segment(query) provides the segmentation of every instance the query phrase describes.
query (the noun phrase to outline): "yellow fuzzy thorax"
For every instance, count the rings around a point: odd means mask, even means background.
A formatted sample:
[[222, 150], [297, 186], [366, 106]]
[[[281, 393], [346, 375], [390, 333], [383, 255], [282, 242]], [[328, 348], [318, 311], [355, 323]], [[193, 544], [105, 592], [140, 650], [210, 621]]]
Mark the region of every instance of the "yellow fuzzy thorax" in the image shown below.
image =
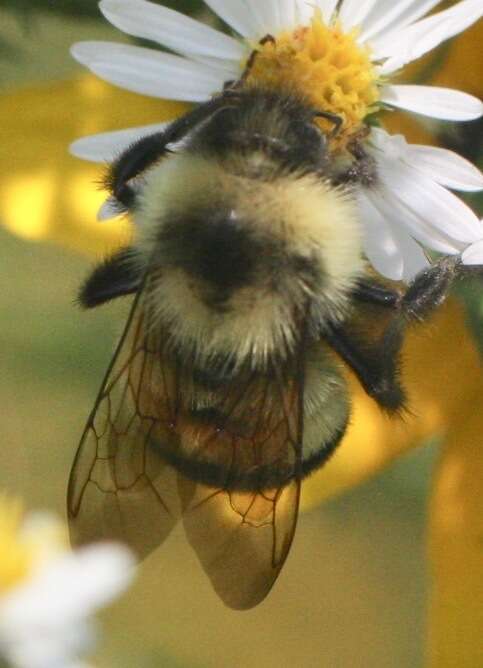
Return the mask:
[[[273, 39], [266, 39], [254, 47], [256, 52], [246, 78], [246, 84], [271, 88], [298, 91], [313, 104], [314, 108], [340, 116], [344, 121], [333, 148], [342, 148], [360, 131], [364, 118], [378, 109], [379, 96], [377, 73], [371, 61], [369, 48], [357, 44], [358, 29], [344, 33], [339, 22], [329, 25], [324, 22], [321, 11], [315, 10], [311, 25], [280, 33]], [[334, 127], [328, 120], [318, 119], [318, 123], [324, 131], [329, 132]]]

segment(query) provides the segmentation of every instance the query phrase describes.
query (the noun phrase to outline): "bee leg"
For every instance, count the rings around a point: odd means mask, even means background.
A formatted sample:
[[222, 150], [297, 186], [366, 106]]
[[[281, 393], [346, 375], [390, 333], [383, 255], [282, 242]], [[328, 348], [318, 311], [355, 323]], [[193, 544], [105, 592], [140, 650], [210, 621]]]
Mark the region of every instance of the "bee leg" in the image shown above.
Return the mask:
[[360, 335], [355, 332], [351, 322], [333, 325], [331, 329], [324, 333], [324, 338], [354, 372], [368, 394], [372, 397], [385, 409], [391, 412], [404, 408], [405, 400], [404, 392], [399, 382], [400, 370], [400, 353], [405, 333], [411, 322], [424, 320], [446, 300], [455, 280], [468, 275], [483, 273], [483, 267], [467, 267], [463, 265], [459, 256], [447, 256], [418, 274], [404, 293], [389, 289], [374, 282], [361, 280], [354, 289], [352, 296], [359, 304], [356, 308], [356, 312], [364, 308], [364, 303], [370, 304], [372, 308], [379, 306], [390, 315], [389, 321], [380, 335], [371, 340], [366, 340], [366, 336], [362, 331]]
[[78, 298], [80, 305], [85, 308], [92, 308], [119, 297], [135, 293], [140, 287], [144, 274], [144, 270], [135, 251], [131, 248], [124, 248], [106, 259], [96, 267], [81, 287]]
[[370, 188], [376, 184], [378, 180], [377, 166], [374, 158], [366, 153], [363, 148], [359, 147], [351, 152], [354, 159], [348, 168], [341, 173], [335, 174], [333, 181], [335, 185], [344, 185], [359, 184], [366, 188]]
[[400, 303], [401, 313], [409, 320], [415, 320], [422, 321], [427, 317], [439, 306], [445, 301], [455, 281], [472, 271], [463, 265], [459, 256], [447, 256], [418, 274], [409, 286]]
[[105, 181], [113, 197], [128, 211], [132, 209], [135, 204], [136, 194], [134, 188], [128, 183], [144, 171], [170, 153], [169, 145], [180, 141], [197, 126], [227, 104], [232, 91], [227, 90], [172, 122], [165, 130], [139, 139], [121, 154], [110, 166]]
[[[255, 48], [251, 53], [248, 59], [241, 77], [238, 81], [234, 82], [234, 88], [239, 87], [243, 85], [243, 84], [249, 76], [254, 66], [256, 60], [260, 52]], [[275, 45], [276, 44], [276, 40], [274, 36], [270, 34], [266, 34], [263, 38], [259, 40], [259, 45], [262, 46], [268, 43]]]
[[386, 287], [375, 282], [360, 280], [351, 293], [352, 298], [360, 302], [378, 305], [384, 307], [398, 309], [401, 297], [401, 293], [397, 291]]
[[404, 408], [405, 394], [399, 382], [400, 352], [402, 341], [402, 332], [398, 328], [391, 331], [375, 344], [362, 341], [339, 325], [324, 334], [325, 339], [336, 352], [354, 372], [365, 390], [381, 407], [390, 412], [395, 412]]

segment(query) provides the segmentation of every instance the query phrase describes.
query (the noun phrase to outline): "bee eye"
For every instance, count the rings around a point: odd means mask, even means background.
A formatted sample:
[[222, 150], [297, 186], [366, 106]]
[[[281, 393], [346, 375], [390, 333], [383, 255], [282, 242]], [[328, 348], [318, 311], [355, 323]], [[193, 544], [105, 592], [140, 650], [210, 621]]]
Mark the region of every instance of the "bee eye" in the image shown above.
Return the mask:
[[325, 146], [326, 142], [326, 137], [318, 127], [312, 122], [302, 122], [298, 125], [297, 132], [299, 140], [303, 146], [308, 148], [319, 147], [319, 148]]
[[303, 164], [315, 167], [325, 160], [327, 153], [327, 146], [326, 135], [311, 121], [299, 121], [292, 128], [293, 133], [291, 143], [293, 147], [292, 151], [296, 166]]

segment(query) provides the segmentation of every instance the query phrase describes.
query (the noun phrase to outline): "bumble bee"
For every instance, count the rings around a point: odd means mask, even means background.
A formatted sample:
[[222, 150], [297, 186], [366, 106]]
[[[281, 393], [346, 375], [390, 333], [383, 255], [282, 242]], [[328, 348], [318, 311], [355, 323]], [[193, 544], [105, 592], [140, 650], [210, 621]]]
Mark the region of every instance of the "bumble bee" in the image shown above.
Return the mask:
[[87, 309], [121, 296], [135, 294], [129, 318], [83, 435], [70, 477], [67, 508], [74, 542], [111, 538], [126, 540], [142, 558], [163, 542], [178, 519], [219, 597], [230, 607], [241, 610], [258, 604], [268, 594], [287, 556], [296, 527], [301, 481], [328, 460], [344, 434], [350, 417], [350, 400], [340, 361], [351, 367], [368, 394], [385, 410], [396, 413], [404, 406], [404, 392], [399, 382], [400, 350], [407, 323], [427, 316], [444, 299], [461, 265], [457, 259], [445, 258], [425, 271], [406, 289], [374, 279], [365, 260], [353, 182], [376, 183], [377, 169], [356, 139], [344, 160], [335, 159], [329, 148], [330, 136], [314, 122], [320, 116], [330, 121], [336, 134], [341, 120], [313, 107], [299, 94], [241, 85], [229, 88], [172, 123], [163, 132], [138, 140], [109, 167], [108, 182], [113, 200], [135, 220], [136, 240], [96, 268], [81, 289], [80, 300]]

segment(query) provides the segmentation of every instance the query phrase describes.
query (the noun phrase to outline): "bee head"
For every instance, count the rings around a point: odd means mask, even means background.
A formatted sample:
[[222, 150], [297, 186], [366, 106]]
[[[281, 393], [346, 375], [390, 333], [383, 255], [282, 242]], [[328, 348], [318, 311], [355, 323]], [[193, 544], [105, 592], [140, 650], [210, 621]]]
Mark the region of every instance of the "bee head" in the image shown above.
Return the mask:
[[234, 153], [246, 160], [253, 154], [261, 154], [284, 170], [291, 171], [309, 170], [318, 171], [326, 165], [328, 159], [327, 146], [327, 138], [313, 120], [319, 114], [295, 96], [282, 96], [278, 93], [252, 91], [247, 95], [241, 94], [231, 106], [228, 98], [227, 106], [220, 109], [204, 123], [192, 137], [190, 148], [195, 152], [222, 160], [230, 160]]

